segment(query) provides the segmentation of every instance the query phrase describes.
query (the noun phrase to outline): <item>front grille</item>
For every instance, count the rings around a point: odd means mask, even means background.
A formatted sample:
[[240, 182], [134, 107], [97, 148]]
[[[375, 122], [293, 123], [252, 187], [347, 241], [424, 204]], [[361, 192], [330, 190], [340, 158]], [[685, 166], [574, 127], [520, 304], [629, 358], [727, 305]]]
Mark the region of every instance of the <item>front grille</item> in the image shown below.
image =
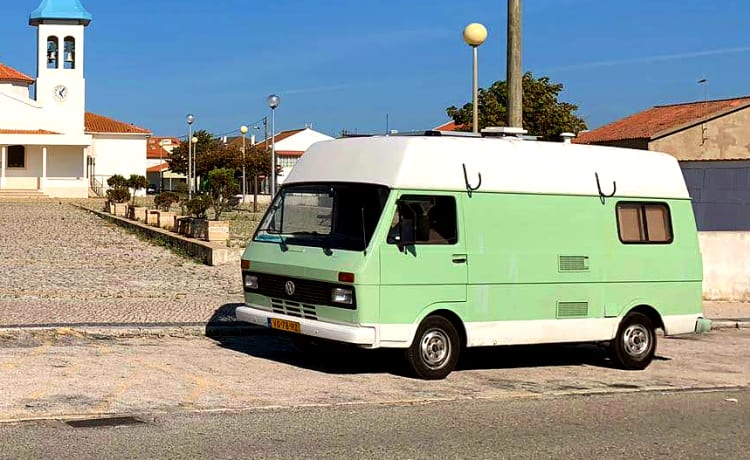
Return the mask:
[[[350, 289], [354, 292], [354, 287], [350, 285], [342, 285], [336, 284], [261, 273], [249, 272], [247, 273], [258, 277], [258, 289], [253, 289], [245, 288], [245, 292], [258, 294], [277, 299], [284, 300], [301, 304], [320, 305], [325, 305], [348, 309], [356, 309], [356, 295], [354, 295], [353, 305], [348, 305], [331, 302], [331, 294], [333, 289], [339, 287]], [[293, 282], [295, 289], [292, 295], [287, 294], [285, 286], [288, 281]]]
[[272, 298], [271, 301], [272, 308], [271, 309], [272, 312], [307, 319], [317, 320], [316, 310], [314, 305]]

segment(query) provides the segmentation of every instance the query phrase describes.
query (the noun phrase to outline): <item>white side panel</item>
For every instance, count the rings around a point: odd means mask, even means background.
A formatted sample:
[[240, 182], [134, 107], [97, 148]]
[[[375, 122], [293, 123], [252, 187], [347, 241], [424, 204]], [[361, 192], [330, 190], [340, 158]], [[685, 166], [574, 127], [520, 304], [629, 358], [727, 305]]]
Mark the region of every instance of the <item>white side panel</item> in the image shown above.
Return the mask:
[[665, 326], [665, 335], [674, 335], [687, 334], [695, 332], [696, 324], [697, 320], [703, 316], [699, 314], [691, 314], [687, 315], [675, 315], [665, 316], [662, 318]]
[[511, 321], [466, 323], [467, 339], [467, 346], [482, 346], [577, 342], [604, 341], [612, 339], [615, 335], [620, 319], [616, 318], [603, 318], [599, 319], [534, 320], [530, 321]]

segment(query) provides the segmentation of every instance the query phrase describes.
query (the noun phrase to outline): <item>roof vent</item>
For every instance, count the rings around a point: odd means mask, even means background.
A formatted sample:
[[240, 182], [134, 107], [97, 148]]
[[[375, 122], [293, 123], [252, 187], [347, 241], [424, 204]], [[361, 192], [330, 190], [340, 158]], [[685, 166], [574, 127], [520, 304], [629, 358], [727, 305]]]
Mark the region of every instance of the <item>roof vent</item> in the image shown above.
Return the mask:
[[492, 136], [497, 137], [522, 137], [529, 132], [523, 128], [515, 127], [488, 127], [481, 130], [482, 137], [488, 137]]
[[560, 134], [560, 136], [563, 140], [564, 143], [569, 144], [571, 143], [572, 139], [576, 137], [574, 133], [570, 132], [564, 132]]

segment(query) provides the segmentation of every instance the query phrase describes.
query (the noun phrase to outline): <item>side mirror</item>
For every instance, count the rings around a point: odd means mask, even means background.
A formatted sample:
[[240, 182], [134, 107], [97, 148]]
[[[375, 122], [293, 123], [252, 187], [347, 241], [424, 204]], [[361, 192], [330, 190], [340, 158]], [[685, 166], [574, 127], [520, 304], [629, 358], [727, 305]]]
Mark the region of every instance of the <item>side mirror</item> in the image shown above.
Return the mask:
[[415, 244], [415, 223], [414, 219], [402, 218], [399, 222], [399, 229], [400, 237], [398, 243], [399, 247], [402, 248], [406, 246]]

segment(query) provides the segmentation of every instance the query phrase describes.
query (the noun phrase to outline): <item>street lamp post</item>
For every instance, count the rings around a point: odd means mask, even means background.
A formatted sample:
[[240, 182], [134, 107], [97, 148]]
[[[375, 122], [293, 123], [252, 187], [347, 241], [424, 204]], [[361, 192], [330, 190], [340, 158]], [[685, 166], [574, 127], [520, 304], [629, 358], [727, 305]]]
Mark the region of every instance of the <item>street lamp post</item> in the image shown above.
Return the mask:
[[246, 135], [248, 131], [248, 127], [244, 125], [240, 127], [240, 131], [242, 135], [242, 202], [244, 205], [246, 198]]
[[192, 157], [192, 148], [191, 144], [192, 136], [192, 125], [195, 120], [194, 114], [188, 114], [186, 118], [189, 127], [188, 136], [186, 142], [188, 146], [188, 162], [187, 175], [188, 195], [188, 199], [192, 199], [192, 183], [191, 179]]
[[191, 139], [191, 143], [193, 146], [192, 150], [193, 152], [193, 162], [192, 167], [193, 165], [192, 178], [193, 184], [190, 185], [192, 186], [194, 183], [195, 187], [194, 189], [197, 195], [199, 190], [197, 179], [196, 169], [197, 159], [197, 149], [198, 137], [193, 136]]
[[275, 140], [275, 110], [278, 106], [280, 102], [279, 96], [273, 94], [267, 97], [267, 102], [272, 111], [271, 134], [271, 140], [272, 150], [271, 155], [270, 190], [271, 198], [275, 197], [276, 189], [276, 163]]
[[487, 39], [487, 30], [482, 24], [476, 23], [472, 23], [465, 27], [463, 34], [464, 41], [473, 48], [473, 90], [472, 94], [473, 100], [473, 120], [472, 127], [473, 133], [479, 133], [478, 124], [478, 47]]

